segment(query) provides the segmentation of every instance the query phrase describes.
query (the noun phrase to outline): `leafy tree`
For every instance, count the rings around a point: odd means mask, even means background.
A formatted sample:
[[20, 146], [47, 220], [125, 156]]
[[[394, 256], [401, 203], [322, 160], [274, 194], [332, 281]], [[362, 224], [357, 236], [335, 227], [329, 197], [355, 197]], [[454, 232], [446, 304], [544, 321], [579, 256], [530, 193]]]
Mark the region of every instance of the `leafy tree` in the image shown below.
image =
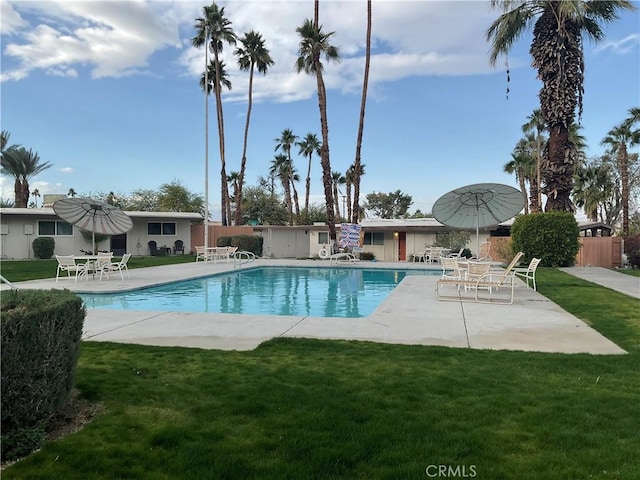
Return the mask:
[[160, 211], [183, 212], [196, 212], [204, 214], [204, 199], [199, 195], [192, 193], [178, 182], [174, 182], [161, 185], [158, 194], [158, 206]]
[[275, 195], [270, 188], [268, 182], [264, 181], [259, 186], [248, 186], [245, 190], [242, 209], [246, 219], [256, 220], [259, 224], [268, 225], [287, 225], [288, 215], [287, 209], [283, 204], [282, 199]]
[[265, 47], [265, 43], [260, 33], [253, 31], [244, 34], [240, 41], [242, 46], [236, 49], [234, 53], [238, 58], [238, 62], [239, 66], [242, 71], [249, 71], [248, 103], [243, 143], [243, 147], [240, 171], [238, 175], [238, 185], [235, 202], [236, 204], [235, 221], [236, 225], [240, 225], [242, 221], [242, 197], [246, 164], [246, 152], [247, 148], [249, 127], [252, 108], [253, 79], [255, 70], [264, 75], [266, 75], [268, 68], [275, 63], [271, 57], [269, 50]]
[[309, 132], [302, 141], [295, 143], [299, 148], [299, 154], [309, 159], [308, 160], [308, 165], [307, 169], [304, 214], [304, 223], [308, 222], [309, 212], [310, 185], [311, 181], [311, 172], [312, 158], [314, 153], [320, 156], [320, 149], [321, 145], [316, 134]]
[[122, 207], [126, 210], [141, 211], [160, 211], [159, 202], [159, 195], [157, 191], [149, 189], [139, 189], [134, 191], [133, 191], [131, 196], [127, 198], [126, 206]]
[[487, 38], [491, 43], [490, 62], [494, 66], [499, 55], [508, 53], [514, 43], [533, 25], [533, 39], [530, 49], [533, 67], [537, 69], [539, 78], [543, 84], [539, 94], [541, 115], [549, 135], [548, 153], [544, 169], [544, 192], [547, 196], [546, 211], [573, 211], [574, 207], [571, 198], [574, 168], [569, 137], [569, 132], [578, 107], [578, 116], [582, 115], [582, 94], [584, 87], [584, 62], [582, 34], [595, 41], [605, 38], [601, 25], [617, 18], [619, 10], [636, 8], [628, 0], [575, 1], [539, 0], [491, 0], [492, 7], [501, 9], [503, 13], [492, 23], [487, 32]]
[[331, 175], [331, 168], [329, 148], [326, 90], [323, 78], [323, 66], [321, 62], [321, 55], [328, 61], [339, 61], [340, 57], [338, 48], [330, 44], [330, 40], [335, 32], [324, 33], [318, 21], [318, 1], [315, 5], [315, 20], [306, 19], [301, 26], [296, 29], [301, 38], [296, 67], [298, 73], [303, 72], [316, 76], [318, 100], [320, 116], [322, 141], [320, 151], [327, 216], [327, 223], [329, 230], [330, 237], [334, 242], [336, 239], [335, 217]]
[[[203, 7], [203, 17], [197, 18], [195, 26], [197, 33], [192, 39], [193, 46], [199, 48], [204, 45], [214, 53], [212, 61], [215, 72], [213, 84], [213, 88], [216, 101], [216, 106], [218, 125], [218, 132], [221, 168], [221, 212], [223, 225], [228, 225], [229, 204], [227, 184], [224, 133], [224, 125], [221, 92], [222, 79], [221, 56], [224, 43], [236, 45], [236, 35], [231, 27], [231, 22], [224, 16], [224, 7], [219, 8], [213, 1], [210, 6]], [[208, 76], [208, 67], [204, 75]], [[205, 84], [210, 83], [205, 80]]]
[[410, 206], [413, 202], [410, 195], [403, 194], [399, 189], [394, 192], [386, 193], [374, 193], [367, 194], [366, 198], [365, 209], [370, 210], [375, 216], [388, 219], [401, 218], [405, 216]]

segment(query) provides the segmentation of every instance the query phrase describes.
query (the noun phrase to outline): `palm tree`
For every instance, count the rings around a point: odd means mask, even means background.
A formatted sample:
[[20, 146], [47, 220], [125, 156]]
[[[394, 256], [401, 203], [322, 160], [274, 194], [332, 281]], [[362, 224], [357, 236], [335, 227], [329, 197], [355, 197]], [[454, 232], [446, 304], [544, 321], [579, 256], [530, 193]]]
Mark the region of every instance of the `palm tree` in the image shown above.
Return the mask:
[[[296, 209], [296, 218], [300, 219], [300, 213], [298, 196], [294, 181], [294, 170], [291, 157], [291, 147], [295, 144], [298, 137], [295, 135], [291, 129], [286, 129], [281, 132], [281, 137], [273, 140], [277, 143], [274, 151], [281, 150], [286, 155], [288, 168], [289, 168], [288, 177], [293, 188], [294, 201]], [[291, 220], [293, 225], [293, 217]]]
[[336, 219], [340, 219], [341, 217], [339, 205], [339, 186], [346, 184], [346, 178], [341, 172], [337, 171], [332, 171], [332, 181], [333, 195], [336, 215]]
[[[349, 212], [348, 217], [354, 223], [359, 223], [359, 202], [360, 182], [361, 160], [361, 148], [364, 124], [366, 100], [367, 95], [371, 50], [371, 39], [372, 17], [371, 12], [372, 8], [372, 4], [371, 0], [367, 0], [367, 28], [366, 37], [365, 64], [361, 105], [359, 126], [357, 136], [356, 153], [352, 171], [354, 190], [354, 198], [353, 209], [351, 206], [349, 195], [347, 195], [348, 207]], [[350, 192], [349, 184], [347, 184], [347, 192]]]
[[[316, 22], [306, 18], [304, 23], [296, 29], [301, 38], [299, 49], [299, 55], [296, 62], [296, 69], [298, 73], [302, 71], [316, 77], [321, 127], [322, 142], [320, 151], [327, 218], [327, 223], [331, 240], [336, 241], [335, 217], [334, 210], [329, 149], [326, 91], [323, 76], [323, 66], [321, 62], [321, 55], [328, 61], [339, 61], [340, 57], [337, 47], [330, 44], [330, 40], [335, 32], [324, 33], [316, 18]], [[316, 16], [317, 18], [317, 1], [316, 3]]]
[[268, 68], [275, 63], [271, 57], [269, 50], [265, 47], [265, 43], [260, 33], [253, 31], [245, 33], [240, 40], [242, 47], [237, 48], [234, 53], [238, 58], [238, 63], [241, 71], [249, 71], [248, 103], [244, 135], [241, 167], [238, 178], [238, 188], [236, 202], [235, 224], [238, 225], [242, 223], [242, 194], [246, 165], [246, 154], [249, 128], [252, 105], [253, 79], [255, 70], [264, 75], [266, 75]]
[[39, 189], [35, 188], [31, 193], [31, 196], [34, 197], [34, 205], [36, 209], [38, 206], [38, 197], [39, 199], [41, 195], [40, 194]]
[[542, 173], [541, 168], [543, 161], [544, 146], [547, 140], [543, 133], [545, 130], [545, 124], [539, 108], [533, 110], [532, 114], [527, 117], [527, 122], [522, 126], [522, 130], [525, 135], [532, 140], [536, 164], [535, 181], [530, 182], [530, 211], [534, 213], [542, 211], [541, 186]]
[[277, 177], [280, 179], [283, 189], [287, 210], [289, 214], [289, 225], [293, 225], [293, 211], [291, 193], [291, 189], [290, 166], [287, 157], [283, 154], [277, 154], [271, 162], [271, 165], [269, 173], [273, 178]]
[[[525, 138], [519, 141], [511, 154], [511, 160], [504, 165], [504, 172], [511, 174], [515, 174], [517, 180], [521, 191], [524, 197], [527, 198], [526, 180], [531, 182], [532, 173], [535, 171], [535, 160], [529, 147], [530, 140]], [[529, 213], [529, 206], [525, 201], [524, 210], [525, 215]]]
[[573, 193], [573, 198], [577, 206], [583, 208], [586, 214], [591, 221], [598, 221], [600, 207], [606, 200], [610, 198], [615, 186], [611, 178], [608, 166], [603, 164], [601, 165], [589, 165], [585, 166], [579, 165], [576, 170], [575, 187]]
[[221, 61], [220, 57], [225, 43], [232, 45], [236, 45], [236, 36], [231, 27], [231, 23], [224, 15], [224, 7], [219, 8], [213, 1], [210, 6], [203, 7], [203, 17], [197, 18], [195, 27], [197, 31], [196, 36], [192, 38], [192, 46], [199, 48], [206, 44], [213, 54], [212, 60], [215, 72], [213, 84], [213, 88], [216, 101], [216, 108], [218, 124], [218, 132], [221, 169], [221, 205], [222, 225], [228, 225], [229, 215], [229, 197], [227, 185], [224, 133], [224, 125], [221, 93], [222, 77]]
[[306, 180], [306, 188], [304, 212], [304, 223], [308, 222], [309, 212], [310, 185], [311, 179], [311, 172], [312, 158], [314, 153], [320, 156], [320, 149], [321, 145], [316, 134], [309, 132], [302, 141], [295, 143], [299, 148], [299, 154], [308, 158], [308, 164]]
[[606, 136], [601, 142], [602, 145], [608, 145], [611, 155], [616, 155], [619, 169], [620, 171], [622, 211], [622, 231], [624, 236], [629, 235], [629, 156], [627, 146], [631, 146], [640, 144], [640, 130], [632, 130], [632, 123], [627, 119], [620, 124], [609, 131]]
[[72, 198], [76, 196], [77, 195], [76, 191], [72, 188], [70, 188], [67, 194], [68, 197], [72, 197]]
[[533, 25], [533, 39], [530, 49], [533, 67], [537, 69], [538, 77], [543, 84], [539, 94], [541, 115], [549, 134], [548, 167], [544, 169], [544, 192], [547, 196], [546, 211], [574, 211], [571, 195], [573, 183], [574, 164], [570, 159], [569, 130], [574, 121], [577, 106], [579, 118], [582, 113], [582, 94], [584, 86], [584, 59], [582, 41], [582, 34], [597, 42], [605, 37], [601, 25], [618, 18], [617, 10], [636, 8], [627, 0], [603, 0], [599, 1], [581, 0], [569, 1], [547, 0], [491, 0], [491, 6], [503, 10], [502, 15], [490, 25], [486, 35], [491, 44], [490, 61], [494, 66], [498, 56], [507, 53], [518, 38]]
[[236, 225], [240, 224], [237, 218], [237, 212], [239, 207], [238, 202], [239, 181], [240, 175], [238, 171], [231, 171], [227, 178], [227, 181], [232, 187], [233, 194], [230, 197], [230, 204], [233, 203], [235, 208], [236, 216]]
[[13, 177], [14, 181], [15, 207], [20, 208], [26, 208], [30, 197], [29, 184], [29, 180], [43, 171], [51, 167], [49, 162], [41, 163], [39, 155], [31, 150], [23, 147], [5, 149], [2, 153], [1, 164], [1, 173]]

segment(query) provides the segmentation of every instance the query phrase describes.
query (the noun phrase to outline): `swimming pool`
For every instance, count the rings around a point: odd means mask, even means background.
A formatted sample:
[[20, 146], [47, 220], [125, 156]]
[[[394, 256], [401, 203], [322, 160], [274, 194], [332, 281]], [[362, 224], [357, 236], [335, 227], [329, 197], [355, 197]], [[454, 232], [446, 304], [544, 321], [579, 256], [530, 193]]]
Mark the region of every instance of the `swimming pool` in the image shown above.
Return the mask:
[[108, 294], [79, 294], [87, 308], [166, 311], [306, 316], [355, 318], [369, 315], [406, 275], [439, 275], [441, 271], [342, 268], [260, 267], [216, 275], [133, 291]]

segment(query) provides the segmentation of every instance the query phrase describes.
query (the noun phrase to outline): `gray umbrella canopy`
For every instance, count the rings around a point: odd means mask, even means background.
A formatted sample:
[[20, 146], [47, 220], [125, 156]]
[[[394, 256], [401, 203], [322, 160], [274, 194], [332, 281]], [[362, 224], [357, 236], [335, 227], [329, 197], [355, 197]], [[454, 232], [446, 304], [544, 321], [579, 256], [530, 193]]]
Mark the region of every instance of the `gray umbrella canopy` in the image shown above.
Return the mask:
[[77, 198], [67, 198], [56, 201], [53, 205], [54, 212], [61, 218], [75, 226], [93, 233], [93, 238], [92, 251], [95, 247], [95, 234], [114, 235], [125, 233], [133, 228], [132, 219], [121, 210], [114, 206], [97, 200], [85, 198]]
[[459, 187], [445, 194], [435, 202], [432, 211], [436, 220], [445, 225], [458, 228], [475, 228], [478, 241], [478, 251], [479, 249], [479, 228], [498, 224], [511, 218], [521, 211], [525, 204], [525, 197], [518, 189], [504, 184], [482, 183]]

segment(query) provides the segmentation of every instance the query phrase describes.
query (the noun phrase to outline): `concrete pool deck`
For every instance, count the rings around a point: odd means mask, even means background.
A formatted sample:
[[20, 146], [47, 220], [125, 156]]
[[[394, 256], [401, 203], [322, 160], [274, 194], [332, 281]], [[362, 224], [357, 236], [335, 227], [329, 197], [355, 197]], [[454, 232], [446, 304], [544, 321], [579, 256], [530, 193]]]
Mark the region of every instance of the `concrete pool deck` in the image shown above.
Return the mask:
[[[106, 341], [163, 346], [175, 346], [231, 350], [250, 350], [273, 337], [295, 337], [355, 340], [400, 344], [433, 345], [463, 348], [599, 354], [622, 354], [626, 352], [596, 331], [543, 296], [519, 282], [512, 305], [479, 304], [471, 302], [438, 301], [433, 294], [436, 276], [408, 275], [369, 317], [351, 319], [293, 316], [273, 316], [152, 311], [103, 310], [89, 309], [85, 321], [83, 339], [87, 341]], [[19, 282], [13, 285], [21, 289], [65, 288], [78, 293], [101, 293], [137, 289], [158, 284], [205, 276], [226, 271], [264, 266], [329, 266], [329, 262], [306, 260], [274, 260], [260, 259], [252, 263], [234, 267], [234, 263], [190, 263], [131, 270], [130, 277], [122, 281], [117, 273], [104, 280], [91, 279], [77, 282], [65, 278], [56, 283], [54, 279]], [[603, 284], [607, 280], [633, 293], [640, 280], [636, 277], [591, 267], [588, 280]], [[400, 262], [371, 263], [339, 264], [346, 268], [377, 268], [424, 269], [424, 265]]]

